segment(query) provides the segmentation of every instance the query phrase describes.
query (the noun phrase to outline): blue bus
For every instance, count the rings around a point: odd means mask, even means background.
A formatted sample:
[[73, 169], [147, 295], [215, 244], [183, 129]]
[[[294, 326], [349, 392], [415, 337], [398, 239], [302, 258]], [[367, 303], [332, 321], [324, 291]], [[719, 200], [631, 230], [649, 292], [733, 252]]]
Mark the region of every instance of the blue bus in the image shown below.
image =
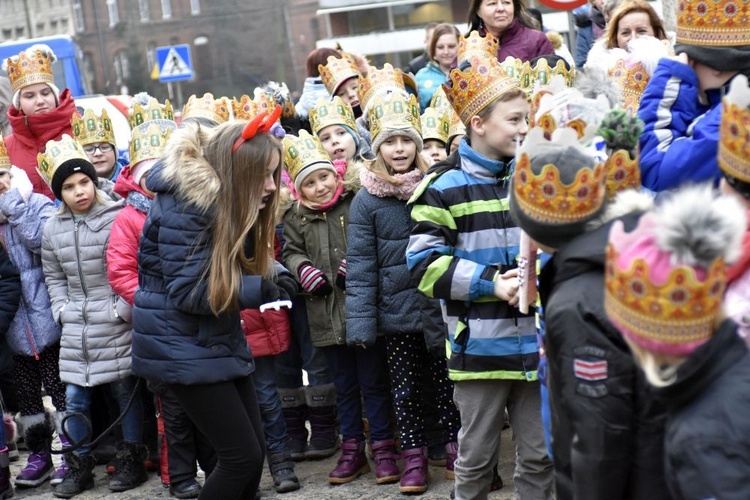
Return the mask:
[[[7, 42], [0, 44], [0, 62], [10, 57], [16, 55], [27, 48], [35, 44], [44, 44], [50, 46], [58, 59], [53, 65], [53, 69], [56, 85], [61, 91], [66, 88], [70, 89], [71, 95], [77, 97], [88, 94], [89, 90], [88, 79], [83, 71], [82, 54], [78, 46], [70, 36], [64, 35], [53, 36]], [[3, 76], [8, 76], [5, 72], [0, 71]]]

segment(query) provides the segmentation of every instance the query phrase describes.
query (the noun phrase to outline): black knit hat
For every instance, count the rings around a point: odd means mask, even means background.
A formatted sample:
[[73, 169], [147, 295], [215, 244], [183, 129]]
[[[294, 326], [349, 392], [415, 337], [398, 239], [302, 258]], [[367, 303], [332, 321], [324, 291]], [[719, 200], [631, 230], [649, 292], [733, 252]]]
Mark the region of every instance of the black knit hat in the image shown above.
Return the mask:
[[98, 179], [96, 171], [94, 167], [89, 161], [77, 158], [75, 158], [62, 163], [55, 171], [51, 183], [51, 188], [56, 198], [62, 201], [62, 196], [61, 192], [63, 184], [67, 178], [76, 173], [82, 173], [88, 176], [94, 183], [96, 185]]

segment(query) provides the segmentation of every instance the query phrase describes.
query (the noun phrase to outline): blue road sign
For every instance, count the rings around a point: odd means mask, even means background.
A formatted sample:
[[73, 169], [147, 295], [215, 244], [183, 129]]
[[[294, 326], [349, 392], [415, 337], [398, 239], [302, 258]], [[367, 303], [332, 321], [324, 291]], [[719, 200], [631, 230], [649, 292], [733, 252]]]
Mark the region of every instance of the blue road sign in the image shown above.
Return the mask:
[[190, 48], [188, 44], [180, 45], [159, 47], [155, 50], [159, 72], [159, 80], [163, 83], [193, 79], [194, 75], [190, 53]]

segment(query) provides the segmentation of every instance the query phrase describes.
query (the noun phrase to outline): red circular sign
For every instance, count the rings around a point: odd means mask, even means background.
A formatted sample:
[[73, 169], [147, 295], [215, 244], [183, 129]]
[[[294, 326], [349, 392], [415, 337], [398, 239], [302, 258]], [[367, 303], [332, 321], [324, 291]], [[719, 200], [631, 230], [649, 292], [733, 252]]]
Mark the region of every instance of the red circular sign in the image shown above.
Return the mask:
[[584, 5], [589, 2], [586, 0], [538, 0], [543, 4], [548, 7], [558, 10], [564, 10], [566, 11], [575, 9]]

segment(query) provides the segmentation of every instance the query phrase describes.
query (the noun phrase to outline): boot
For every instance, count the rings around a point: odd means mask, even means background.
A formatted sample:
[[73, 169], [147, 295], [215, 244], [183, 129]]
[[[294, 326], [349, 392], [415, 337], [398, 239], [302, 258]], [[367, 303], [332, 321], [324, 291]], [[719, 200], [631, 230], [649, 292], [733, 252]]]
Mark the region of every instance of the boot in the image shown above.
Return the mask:
[[496, 491], [502, 489], [504, 485], [501, 477], [498, 471], [498, 465], [496, 464], [493, 470], [493, 476], [490, 487], [490, 491]]
[[307, 418], [308, 410], [305, 400], [305, 393], [303, 388], [298, 388], [294, 389], [278, 389], [279, 396], [282, 404], [282, 410], [288, 433], [290, 439], [289, 448], [291, 459], [297, 461], [305, 460], [305, 450], [307, 446], [308, 435], [308, 431], [305, 424]]
[[355, 438], [344, 441], [341, 445], [342, 454], [338, 461], [337, 467], [329, 474], [329, 483], [334, 484], [342, 484], [350, 482], [354, 480], [361, 475], [371, 472], [365, 453], [365, 441], [357, 441]]
[[404, 462], [400, 485], [400, 493], [422, 493], [427, 490], [428, 472], [427, 452], [426, 447], [405, 450], [402, 454]]
[[294, 463], [290, 458], [289, 449], [283, 449], [276, 451], [269, 451], [267, 454], [267, 460], [273, 479], [275, 489], [277, 493], [284, 493], [294, 491], [300, 489], [300, 483], [294, 471]]
[[10, 481], [10, 459], [7, 446], [4, 450], [0, 450], [0, 500], [3, 500], [14, 496], [14, 492], [13, 487]]
[[15, 479], [16, 486], [33, 487], [39, 486], [49, 478], [54, 470], [50, 453], [53, 427], [47, 414], [41, 413], [32, 415], [20, 417], [24, 429], [25, 441], [29, 449], [29, 453], [27, 464]]
[[320, 459], [327, 458], [335, 454], [339, 446], [339, 441], [336, 418], [335, 393], [334, 383], [321, 386], [309, 386], [305, 388], [305, 394], [309, 411], [309, 417], [311, 429], [310, 441], [305, 451], [305, 459]]
[[118, 467], [109, 482], [109, 490], [116, 492], [120, 492], [132, 489], [145, 482], [148, 478], [148, 474], [144, 463], [148, 455], [148, 448], [144, 445], [140, 443], [123, 442], [118, 443], [117, 452], [117, 457]]
[[454, 472], [455, 462], [458, 457], [458, 442], [452, 442], [445, 445], [446, 459], [446, 463], [445, 478], [450, 480], [454, 480], [455, 476]]
[[371, 442], [371, 457], [375, 464], [376, 484], [388, 484], [398, 481], [400, 477], [400, 472], [396, 462], [400, 458], [396, 452], [394, 439], [386, 439], [388, 440], [375, 441]]
[[53, 489], [53, 496], [60, 498], [70, 498], [81, 493], [86, 490], [94, 488], [94, 475], [93, 471], [96, 464], [96, 459], [91, 455], [87, 455], [81, 456], [74, 452], [70, 452], [65, 454], [66, 463], [69, 468], [62, 482]]
[[[61, 457], [61, 462], [53, 474], [50, 483], [53, 486], [60, 484], [63, 480], [68, 469], [65, 459], [64, 453]], [[63, 434], [59, 434], [59, 438], [61, 443], [62, 448], [65, 449], [70, 447], [70, 443]]]

